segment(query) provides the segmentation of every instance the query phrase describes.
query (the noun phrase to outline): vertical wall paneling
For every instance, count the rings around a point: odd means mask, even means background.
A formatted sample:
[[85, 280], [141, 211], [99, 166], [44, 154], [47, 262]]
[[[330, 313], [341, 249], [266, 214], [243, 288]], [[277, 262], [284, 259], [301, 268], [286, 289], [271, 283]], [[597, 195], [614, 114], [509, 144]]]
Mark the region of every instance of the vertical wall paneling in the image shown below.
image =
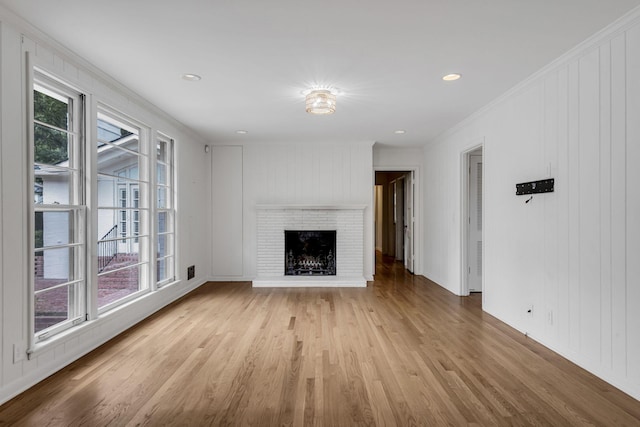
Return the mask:
[[[640, 82], [637, 77], [640, 66], [640, 8], [631, 20], [615, 23], [590, 43], [582, 45], [502, 97], [490, 106], [425, 146], [424, 161], [426, 182], [433, 184], [426, 187], [424, 226], [426, 235], [424, 261], [426, 275], [447, 289], [456, 289], [460, 270], [459, 253], [455, 253], [461, 237], [450, 221], [460, 213], [452, 199], [461, 178], [449, 172], [459, 169], [459, 156], [468, 142], [482, 134], [485, 138], [485, 161], [487, 165], [485, 196], [485, 281], [488, 285], [483, 294], [483, 309], [521, 331], [531, 332], [531, 336], [635, 397], [640, 398], [640, 280], [640, 134]], [[529, 206], [514, 197], [509, 184], [550, 170], [557, 183], [555, 193], [535, 197]], [[521, 309], [534, 305], [534, 316], [521, 315]]]
[[558, 155], [556, 187], [558, 202], [558, 232], [557, 236], [558, 252], [558, 291], [557, 310], [553, 315], [558, 326], [558, 338], [560, 342], [569, 342], [570, 330], [570, 320], [569, 311], [563, 308], [569, 307], [571, 296], [569, 274], [569, 194], [571, 190], [568, 167], [570, 154], [569, 147], [568, 108], [568, 82], [569, 74], [567, 66], [562, 66], [558, 72], [558, 142], [557, 151]]
[[[0, 206], [0, 301], [5, 301], [4, 292], [4, 279], [3, 275], [4, 267], [4, 248], [3, 229], [4, 225], [3, 218], [4, 202]], [[3, 175], [3, 142], [6, 136], [2, 133], [4, 117], [3, 112], [5, 107], [4, 102], [4, 96], [0, 100], [0, 200], [4, 200], [3, 195], [4, 191], [3, 184], [5, 181]], [[0, 339], [0, 388], [4, 382], [4, 359], [5, 361], [4, 340]], [[0, 51], [4, 51], [4, 25], [0, 20]], [[3, 62], [0, 62], [0, 97], [3, 92], [4, 81], [3, 77], [4, 73], [2, 66]], [[0, 303], [0, 321], [5, 324], [3, 303]], [[4, 336], [4, 332], [0, 329], [0, 337]]]
[[594, 50], [582, 57], [579, 62], [579, 151], [576, 155], [579, 162], [579, 183], [576, 189], [579, 193], [578, 218], [579, 275], [577, 279], [579, 284], [580, 318], [580, 352], [599, 360], [600, 352], [600, 267], [600, 206], [600, 166], [599, 162], [600, 148], [600, 135], [599, 50]]
[[[544, 238], [544, 303], [543, 322], [545, 327], [553, 337], [557, 333], [557, 320], [558, 282], [558, 224], [556, 220], [558, 215], [558, 195], [554, 193], [553, 197], [545, 197], [544, 202], [544, 224], [548, 225], [543, 228]], [[558, 162], [558, 153], [557, 149], [559, 137], [559, 96], [558, 92], [559, 82], [559, 73], [555, 72], [545, 80], [543, 105], [544, 130], [543, 139], [544, 155], [543, 160], [544, 172], [541, 176], [552, 178]]]
[[640, 383], [640, 341], [640, 285], [640, 219], [640, 119], [640, 82], [637, 76], [640, 69], [640, 25], [628, 30], [627, 43], [627, 142], [627, 196], [627, 234], [627, 305], [628, 375], [631, 380]]
[[611, 240], [612, 318], [612, 360], [614, 373], [622, 377], [626, 376], [627, 356], [627, 323], [626, 294], [627, 280], [626, 221], [626, 125], [627, 121], [626, 106], [626, 35], [622, 34], [611, 41], [611, 200]]
[[[213, 236], [212, 267], [214, 276], [224, 277], [242, 276], [243, 272], [243, 151], [241, 146], [214, 146], [212, 150], [212, 202], [213, 206], [212, 231]], [[275, 187], [275, 168], [260, 168], [260, 177], [269, 189]]]
[[600, 177], [599, 187], [600, 201], [600, 282], [601, 288], [600, 307], [601, 363], [607, 369], [611, 369], [612, 330], [611, 325], [612, 314], [611, 297], [611, 48], [610, 43], [604, 43], [599, 52], [600, 125], [600, 151], [599, 155]]
[[580, 151], [579, 128], [580, 120], [579, 113], [580, 109], [579, 64], [573, 63], [569, 64], [568, 104], [568, 141], [569, 145], [568, 154], [568, 178], [567, 185], [570, 190], [567, 194], [569, 203], [568, 222], [569, 239], [568, 244], [568, 262], [569, 304], [568, 308], [569, 324], [569, 345], [572, 350], [579, 351], [580, 345], [580, 316], [581, 289], [579, 281], [580, 273], [580, 207]]
[[1, 49], [2, 57], [1, 63], [2, 125], [2, 197], [3, 221], [2, 225], [3, 265], [12, 267], [2, 269], [2, 372], [3, 386], [20, 378], [23, 373], [23, 362], [13, 363], [13, 345], [26, 345], [26, 323], [27, 309], [25, 289], [28, 278], [27, 235], [28, 220], [27, 207], [27, 185], [23, 178], [26, 176], [27, 152], [26, 146], [23, 142], [23, 81], [22, 77], [23, 67], [23, 57], [21, 43], [21, 36], [3, 24], [1, 28]]

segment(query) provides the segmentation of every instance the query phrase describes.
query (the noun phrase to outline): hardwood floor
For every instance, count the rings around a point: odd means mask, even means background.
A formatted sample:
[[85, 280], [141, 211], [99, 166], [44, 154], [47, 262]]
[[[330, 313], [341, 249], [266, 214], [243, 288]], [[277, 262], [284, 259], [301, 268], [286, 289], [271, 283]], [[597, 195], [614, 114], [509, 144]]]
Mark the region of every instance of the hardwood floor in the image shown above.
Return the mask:
[[375, 282], [366, 288], [318, 289], [252, 289], [250, 283], [209, 283], [0, 407], [0, 425], [61, 426], [209, 425], [378, 426], [446, 425], [523, 426], [640, 425], [640, 403], [482, 312], [480, 294], [465, 298], [456, 297], [426, 279], [409, 275], [397, 263], [379, 263]]

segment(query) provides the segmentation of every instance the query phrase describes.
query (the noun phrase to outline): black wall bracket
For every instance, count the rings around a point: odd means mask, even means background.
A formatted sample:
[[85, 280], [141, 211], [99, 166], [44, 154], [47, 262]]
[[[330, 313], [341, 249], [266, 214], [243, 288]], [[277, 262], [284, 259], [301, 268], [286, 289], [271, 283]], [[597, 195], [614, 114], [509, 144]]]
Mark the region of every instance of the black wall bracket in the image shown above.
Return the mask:
[[548, 179], [516, 184], [516, 195], [521, 195], [552, 192], [554, 191], [554, 179]]

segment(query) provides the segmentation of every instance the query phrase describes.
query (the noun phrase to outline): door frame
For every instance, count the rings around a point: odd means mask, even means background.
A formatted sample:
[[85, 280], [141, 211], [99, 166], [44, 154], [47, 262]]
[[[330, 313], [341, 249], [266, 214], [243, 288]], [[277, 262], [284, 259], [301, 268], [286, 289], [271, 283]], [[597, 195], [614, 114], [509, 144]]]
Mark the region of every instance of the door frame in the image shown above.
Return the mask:
[[[415, 195], [415, 177], [412, 171], [405, 174], [404, 181], [404, 212], [403, 212], [405, 220], [404, 227], [405, 242], [404, 253], [404, 262], [405, 268], [413, 274], [415, 274], [415, 211], [414, 201]], [[407, 245], [406, 236], [410, 236], [410, 245]], [[411, 247], [410, 256], [408, 256], [408, 247]], [[407, 219], [411, 219], [408, 222]]]
[[[373, 168], [371, 188], [373, 200], [375, 200], [375, 178], [376, 172], [412, 172], [414, 179], [414, 198], [413, 202], [414, 206], [414, 240], [413, 244], [414, 248], [414, 269], [413, 273], [416, 275], [423, 275], [422, 264], [422, 243], [423, 239], [422, 232], [422, 215], [421, 178], [419, 166], [374, 166]], [[376, 261], [375, 260], [375, 238], [371, 249], [371, 255], [373, 264], [373, 273], [375, 274]], [[372, 209], [373, 223], [373, 234], [375, 237], [375, 209]]]
[[[460, 267], [461, 281], [460, 296], [469, 296], [468, 263], [469, 237], [469, 223], [468, 219], [469, 211], [469, 174], [468, 172], [470, 165], [469, 159], [471, 154], [478, 149], [482, 149], [483, 163], [483, 177], [482, 181], [483, 189], [482, 193], [484, 198], [485, 178], [486, 167], [484, 166], [485, 158], [485, 145], [483, 137], [470, 145], [461, 152], [460, 166], [461, 180], [461, 209], [460, 213], [461, 231], [460, 237], [461, 245], [460, 257], [461, 261]], [[485, 282], [484, 278], [485, 274], [485, 252], [484, 224], [483, 226], [482, 251], [482, 287], [483, 285], [482, 300], [484, 304], [485, 292]], [[482, 209], [483, 225], [484, 223], [485, 204], [483, 199]]]
[[406, 244], [405, 221], [406, 218], [404, 217], [405, 211], [405, 183], [406, 175], [404, 175], [392, 181], [394, 193], [394, 211], [395, 241], [395, 260], [405, 262], [406, 252]]

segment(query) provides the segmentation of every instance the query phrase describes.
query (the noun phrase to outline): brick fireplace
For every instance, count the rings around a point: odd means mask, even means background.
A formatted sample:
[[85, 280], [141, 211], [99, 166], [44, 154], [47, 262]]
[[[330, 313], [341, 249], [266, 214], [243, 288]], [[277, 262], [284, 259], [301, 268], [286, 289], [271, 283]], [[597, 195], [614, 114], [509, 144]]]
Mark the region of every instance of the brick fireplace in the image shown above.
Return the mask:
[[[253, 282], [253, 287], [366, 287], [364, 275], [364, 205], [317, 206], [297, 205], [258, 205], [256, 209], [257, 219], [257, 275]], [[285, 253], [285, 231], [299, 231], [299, 229], [310, 233], [317, 231], [317, 235], [327, 232], [335, 232], [335, 250], [331, 255], [335, 264], [335, 274], [286, 274], [288, 257]], [[308, 265], [301, 267], [301, 271], [314, 272], [313, 267]]]

